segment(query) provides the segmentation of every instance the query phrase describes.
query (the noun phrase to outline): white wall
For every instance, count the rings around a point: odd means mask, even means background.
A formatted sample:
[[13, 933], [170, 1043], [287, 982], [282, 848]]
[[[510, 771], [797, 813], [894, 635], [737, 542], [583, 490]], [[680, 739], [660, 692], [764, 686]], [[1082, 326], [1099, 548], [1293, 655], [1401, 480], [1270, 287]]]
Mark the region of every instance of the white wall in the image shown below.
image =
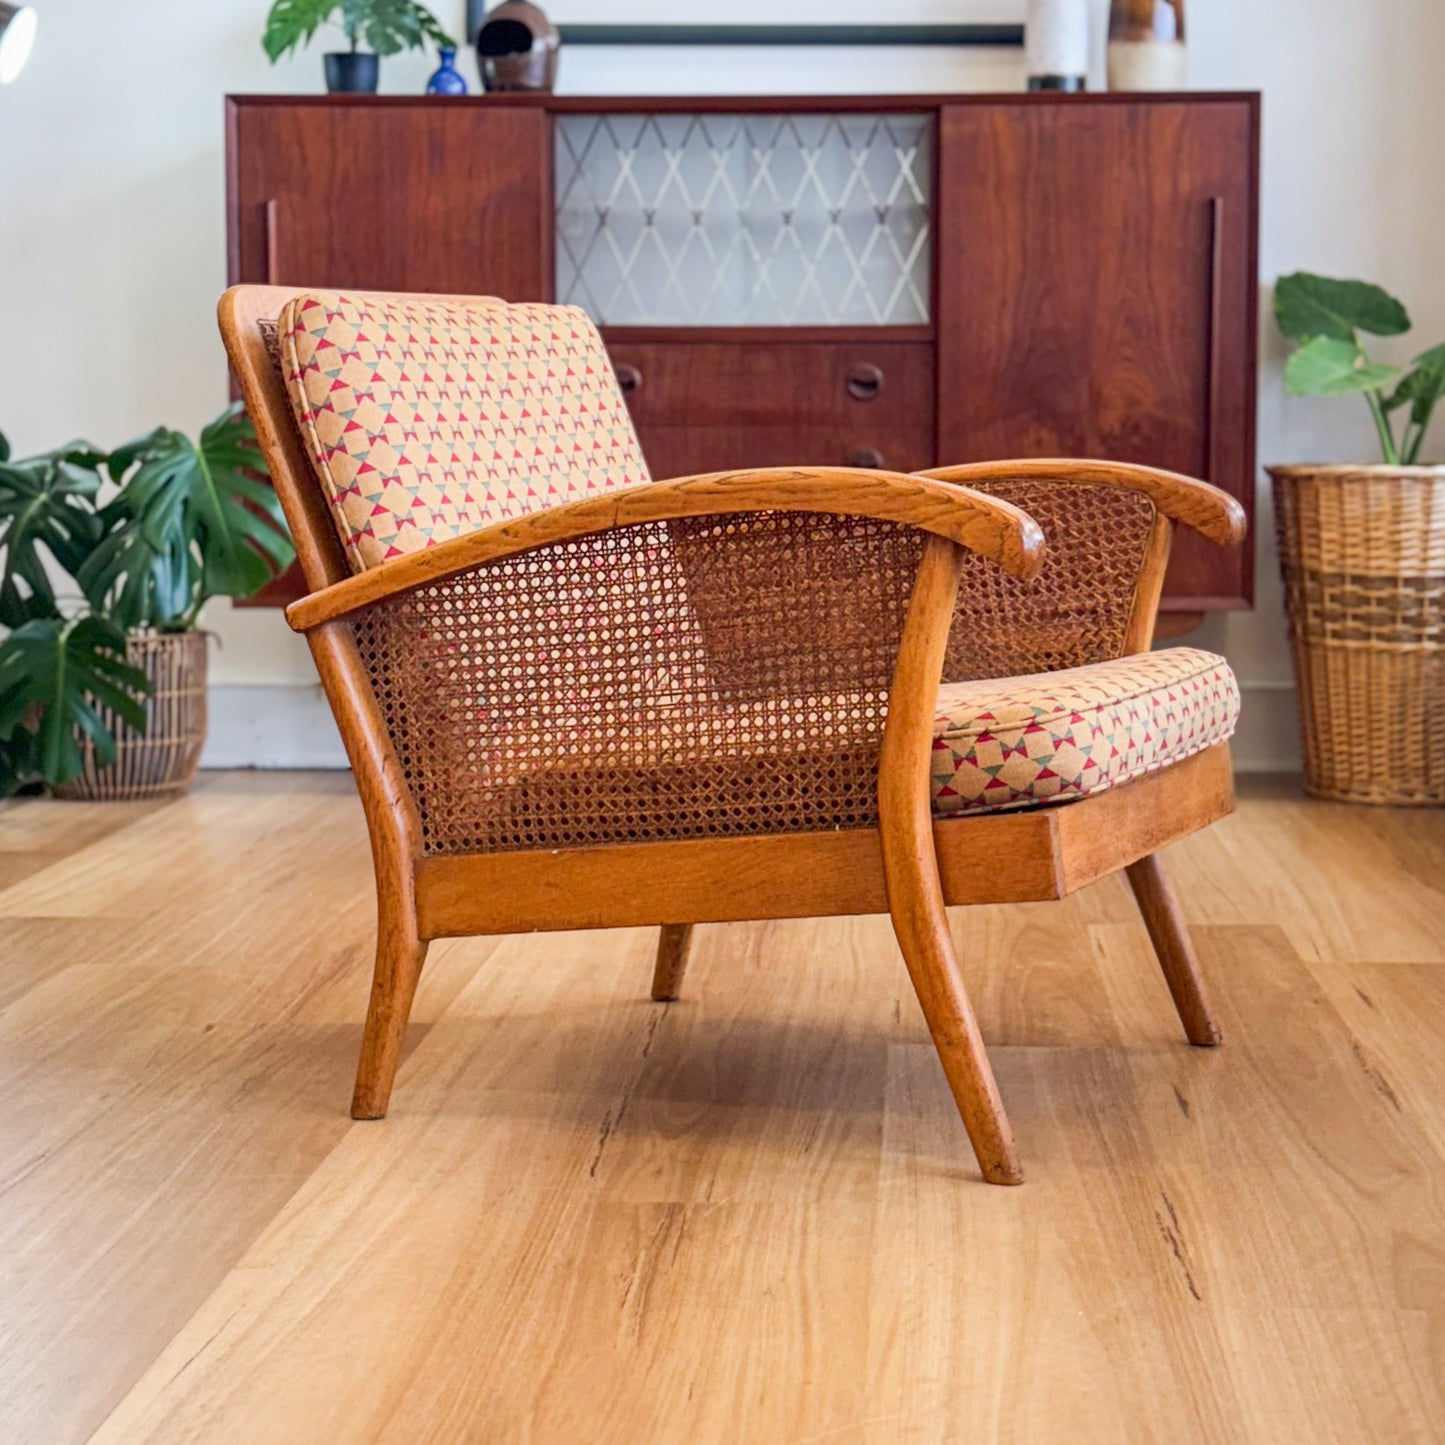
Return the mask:
[[[267, 0], [41, 0], [41, 38], [27, 73], [0, 94], [0, 426], [23, 454], [81, 433], [109, 445], [160, 422], [194, 428], [225, 403], [225, 370], [212, 313], [224, 282], [222, 96], [228, 92], [320, 89], [319, 47], [272, 71], [257, 44]], [[1445, 212], [1439, 138], [1445, 131], [1445, 5], [1433, 0], [1191, 0], [1191, 83], [1200, 88], [1258, 88], [1265, 93], [1262, 277], [1301, 267], [1379, 279], [1409, 303], [1418, 328], [1398, 353], [1445, 339], [1445, 268], [1438, 262]], [[562, 89], [573, 92], [753, 92], [1017, 89], [1022, 80], [1017, 52], [873, 51], [573, 51], [563, 56]], [[213, 605], [206, 619], [223, 644], [215, 654], [211, 763], [275, 765], [336, 761], [340, 754], [304, 648], [275, 612]], [[1261, 507], [1258, 611], [1208, 621], [1198, 640], [1228, 653], [1246, 686], [1248, 702], [1239, 755], [1245, 766], [1288, 766], [1296, 758], [1286, 651], [1267, 507]], [[1284, 401], [1279, 380], [1280, 349], [1264, 316], [1259, 449], [1261, 462], [1371, 456], [1373, 437], [1362, 405]], [[846, 18], [937, 19], [965, 13], [947, 0], [918, 0], [907, 15], [895, 0], [858, 0]], [[418, 55], [384, 61], [384, 90], [418, 92], [432, 63]], [[625, 0], [558, 0], [559, 16], [607, 19], [639, 13]], [[838, 19], [832, 0], [789, 0], [787, 18]], [[439, 0], [443, 21], [461, 30], [461, 0]], [[697, 5], [696, 19], [716, 19], [714, 8]], [[681, 19], [681, 0], [669, 0], [668, 15]], [[1445, 451], [1445, 422], [1434, 449]]]

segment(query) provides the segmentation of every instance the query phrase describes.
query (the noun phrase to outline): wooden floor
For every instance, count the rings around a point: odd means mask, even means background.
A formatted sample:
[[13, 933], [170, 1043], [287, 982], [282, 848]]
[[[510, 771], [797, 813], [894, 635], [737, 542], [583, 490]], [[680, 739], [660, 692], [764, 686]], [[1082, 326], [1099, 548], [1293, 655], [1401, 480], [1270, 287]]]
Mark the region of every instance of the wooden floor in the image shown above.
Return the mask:
[[1066, 903], [957, 913], [955, 932], [1029, 1174], [1022, 1190], [982, 1186], [884, 918], [701, 928], [683, 1002], [647, 1002], [654, 936], [641, 930], [435, 945], [389, 1121], [354, 1125], [345, 1115], [369, 974], [371, 884], [361, 815], [346, 775], [209, 775], [188, 798], [160, 807], [17, 802], [0, 816], [0, 1441], [484, 1442], [1423, 1441], [1445, 1436], [1445, 815], [1306, 803], [1285, 783], [1247, 786], [1240, 814], [1168, 855], [1227, 1029], [1222, 1051], [1187, 1048], [1124, 886], [1114, 879]]

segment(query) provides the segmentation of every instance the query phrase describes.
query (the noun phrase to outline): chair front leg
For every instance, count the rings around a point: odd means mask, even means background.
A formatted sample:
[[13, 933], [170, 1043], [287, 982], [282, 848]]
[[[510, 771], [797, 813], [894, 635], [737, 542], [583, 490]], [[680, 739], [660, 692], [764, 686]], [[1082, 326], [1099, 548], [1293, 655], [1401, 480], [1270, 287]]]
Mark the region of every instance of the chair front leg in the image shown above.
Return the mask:
[[419, 936], [414, 878], [421, 824], [403, 770], [391, 746], [367, 673], [347, 624], [331, 620], [306, 634], [352, 766], [370, 837], [377, 895], [377, 937], [374, 973], [351, 1111], [354, 1119], [379, 1119], [386, 1112], [428, 943]]
[[960, 575], [962, 552], [945, 539], [932, 538], [926, 543], [908, 613], [890, 697], [879, 775], [880, 834], [891, 917], [900, 946], [952, 1093], [973, 1146], [984, 1180], [994, 1184], [1019, 1184], [1024, 1179], [1010, 1127], [960, 971], [950, 935], [933, 841], [930, 796], [930, 759], [938, 683]]
[[408, 928], [403, 919], [379, 926], [374, 974], [350, 1114], [356, 1120], [380, 1119], [385, 1116], [401, 1055], [407, 1025], [428, 946], [426, 941], [416, 939], [414, 925]]

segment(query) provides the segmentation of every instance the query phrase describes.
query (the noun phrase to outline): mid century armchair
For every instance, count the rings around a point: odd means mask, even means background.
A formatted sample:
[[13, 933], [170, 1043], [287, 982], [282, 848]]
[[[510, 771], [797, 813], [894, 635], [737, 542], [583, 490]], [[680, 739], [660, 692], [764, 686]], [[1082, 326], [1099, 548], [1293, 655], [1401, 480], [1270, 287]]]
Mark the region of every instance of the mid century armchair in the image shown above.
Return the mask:
[[[793, 466], [651, 482], [601, 341], [577, 309], [473, 299], [237, 287], [221, 299], [220, 324], [311, 589], [286, 615], [308, 640], [355, 773], [371, 837], [378, 899], [377, 962], [351, 1113], [384, 1116], [428, 940], [446, 936], [659, 924], [653, 998], [677, 996], [693, 923], [887, 911], [985, 1179], [1019, 1183], [1020, 1163], [951, 943], [945, 905], [1055, 898], [1126, 867], [1190, 1041], [1213, 1045], [1219, 1036], [1155, 851], [1232, 809], [1229, 753], [1238, 695], [1223, 659], [1189, 649], [1147, 654], [1173, 520], [1230, 544], [1244, 529], [1237, 504], [1203, 483], [1143, 468], [1069, 462], [998, 463], [921, 475]], [[1030, 511], [1059, 536], [1059, 558], [1045, 567], [1044, 535]]]

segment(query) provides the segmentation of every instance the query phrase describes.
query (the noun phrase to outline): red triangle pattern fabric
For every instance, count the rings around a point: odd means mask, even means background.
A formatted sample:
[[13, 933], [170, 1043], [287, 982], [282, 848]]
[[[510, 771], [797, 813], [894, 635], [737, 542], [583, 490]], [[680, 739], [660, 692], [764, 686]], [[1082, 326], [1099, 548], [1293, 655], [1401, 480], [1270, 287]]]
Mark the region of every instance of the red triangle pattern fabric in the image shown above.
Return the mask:
[[315, 291], [291, 299], [278, 320], [284, 374], [295, 413], [351, 565], [357, 572], [492, 523], [606, 489], [651, 479], [602, 341], [587, 314], [573, 306], [507, 303], [493, 298], [400, 297]]
[[933, 812], [943, 816], [1065, 802], [1119, 785], [1176, 762], [1232, 736], [1240, 713], [1239, 690], [1230, 666], [1218, 655], [1196, 649], [1175, 648], [1044, 674], [943, 684], [938, 697], [931, 771]]

